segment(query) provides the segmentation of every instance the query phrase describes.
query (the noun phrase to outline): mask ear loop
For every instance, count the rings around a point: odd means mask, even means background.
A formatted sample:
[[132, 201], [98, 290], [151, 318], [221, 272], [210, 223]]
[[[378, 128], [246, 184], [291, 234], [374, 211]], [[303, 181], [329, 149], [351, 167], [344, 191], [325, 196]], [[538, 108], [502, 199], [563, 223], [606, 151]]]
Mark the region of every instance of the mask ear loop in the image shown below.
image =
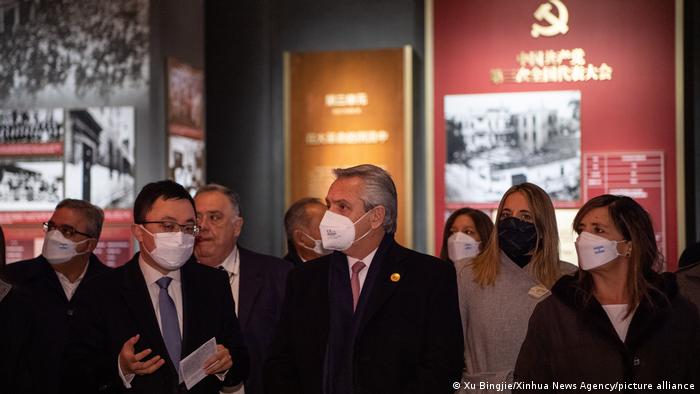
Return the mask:
[[[629, 257], [631, 256], [631, 246], [629, 246], [626, 252], [621, 254], [621, 253], [618, 252], [619, 257], [620, 256]], [[617, 244], [622, 243], [626, 243], [630, 241], [628, 240], [623, 240], [619, 241], [615, 241], [616, 243]]]
[[[370, 229], [360, 237], [354, 240], [353, 243], [354, 244], [359, 241], [366, 237], [369, 233], [371, 233], [374, 229], [370, 227]], [[358, 219], [352, 224], [354, 225], [362, 220], [365, 216], [371, 212], [374, 208], [373, 208], [369, 210]]]
[[306, 237], [313, 241], [314, 245], [314, 247], [310, 247], [303, 243], [304, 242], [297, 243], [297, 244], [306, 249], [311, 251], [316, 252], [315, 247], [317, 240], [312, 237], [301, 230], [297, 230], [299, 231]]

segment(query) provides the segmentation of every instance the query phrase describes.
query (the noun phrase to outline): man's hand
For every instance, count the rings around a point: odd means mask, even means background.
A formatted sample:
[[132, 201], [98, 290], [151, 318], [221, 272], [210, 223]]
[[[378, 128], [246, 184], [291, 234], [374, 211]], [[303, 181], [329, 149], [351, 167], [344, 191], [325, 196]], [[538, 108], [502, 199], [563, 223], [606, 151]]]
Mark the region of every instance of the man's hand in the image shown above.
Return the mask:
[[217, 344], [217, 350], [214, 356], [210, 357], [204, 364], [203, 368], [208, 376], [209, 375], [225, 372], [232, 367], [233, 363], [229, 350], [221, 344]]
[[123, 376], [134, 374], [139, 375], [144, 375], [151, 374], [162, 366], [166, 362], [160, 356], [156, 355], [144, 362], [140, 361], [153, 352], [150, 348], [146, 349], [139, 353], [134, 354], [134, 346], [138, 341], [141, 335], [136, 335], [125, 342], [119, 354], [119, 362]]

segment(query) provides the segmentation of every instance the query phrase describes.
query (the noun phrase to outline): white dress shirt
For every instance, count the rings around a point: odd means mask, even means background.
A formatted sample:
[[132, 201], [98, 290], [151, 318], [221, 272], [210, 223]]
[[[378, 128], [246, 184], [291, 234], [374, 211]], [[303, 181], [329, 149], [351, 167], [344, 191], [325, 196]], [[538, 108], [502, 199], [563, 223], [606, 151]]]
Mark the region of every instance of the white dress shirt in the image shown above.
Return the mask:
[[367, 256], [362, 259], [359, 259], [346, 255], [348, 262], [348, 266], [350, 278], [352, 278], [352, 266], [358, 261], [362, 261], [366, 266], [359, 272], [358, 277], [360, 285], [360, 293], [361, 293], [367, 273], [374, 257], [378, 249], [379, 248], [375, 248], [374, 250], [370, 252]]
[[[139, 261], [139, 266], [143, 274], [153, 307], [155, 311], [158, 324], [162, 335], [162, 326], [159, 301], [160, 287], [156, 282], [164, 276], [164, 275], [149, 265], [140, 256]], [[177, 270], [168, 272], [166, 276], [172, 278], [167, 290], [175, 305], [179, 326], [180, 336], [182, 339], [183, 327], [182, 287], [181, 280], [181, 274], [179, 269]]]
[[68, 300], [70, 301], [85, 275], [89, 264], [89, 262], [87, 262], [83, 271], [79, 277], [73, 282], [72, 282], [62, 273], [57, 270], [54, 270], [65, 293]]
[[237, 246], [234, 246], [234, 248], [224, 261], [218, 266], [226, 271], [229, 277], [229, 281], [235, 305], [235, 312], [238, 317], [239, 303], [240, 275], [240, 258]]

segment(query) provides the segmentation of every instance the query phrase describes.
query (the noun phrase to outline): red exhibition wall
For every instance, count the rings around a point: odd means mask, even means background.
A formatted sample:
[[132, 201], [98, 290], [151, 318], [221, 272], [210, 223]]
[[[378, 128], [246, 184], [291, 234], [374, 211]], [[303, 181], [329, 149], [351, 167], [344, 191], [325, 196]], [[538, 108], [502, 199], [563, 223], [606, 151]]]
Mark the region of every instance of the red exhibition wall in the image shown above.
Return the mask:
[[[664, 249], [669, 271], [677, 268], [676, 142], [675, 1], [603, 0], [434, 0], [434, 71], [435, 221], [436, 245], [440, 245], [446, 210], [455, 209], [446, 203], [445, 192], [446, 132], [444, 100], [446, 95], [519, 92], [580, 91], [580, 194], [576, 201], [555, 202], [556, 208], [578, 208], [588, 199], [602, 193], [626, 193], [636, 198], [651, 214], [660, 246]], [[546, 29], [561, 28], [558, 34], [534, 38], [532, 33], [534, 23]], [[566, 56], [577, 52], [585, 55], [585, 63]], [[473, 204], [483, 209], [496, 208], [498, 203], [485, 204]], [[577, 64], [583, 66], [581, 75], [572, 70]], [[562, 20], [566, 20], [566, 28], [561, 29]]]

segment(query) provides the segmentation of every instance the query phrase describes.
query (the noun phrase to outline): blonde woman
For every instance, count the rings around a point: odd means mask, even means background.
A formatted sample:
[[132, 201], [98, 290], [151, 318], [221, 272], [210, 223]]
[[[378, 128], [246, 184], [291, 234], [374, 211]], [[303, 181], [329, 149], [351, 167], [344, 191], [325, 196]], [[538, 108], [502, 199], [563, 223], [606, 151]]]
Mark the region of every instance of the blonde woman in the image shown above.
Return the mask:
[[536, 305], [550, 294], [549, 290], [559, 277], [576, 270], [575, 266], [560, 261], [558, 251], [559, 240], [553, 205], [546, 192], [534, 184], [524, 183], [512, 187], [505, 193], [499, 204], [495, 228], [485, 250], [470, 263], [458, 271], [460, 306], [463, 326], [465, 333], [465, 368], [461, 392], [503, 392], [503, 382], [510, 383], [513, 379], [513, 371], [519, 351], [525, 337], [529, 318]]

